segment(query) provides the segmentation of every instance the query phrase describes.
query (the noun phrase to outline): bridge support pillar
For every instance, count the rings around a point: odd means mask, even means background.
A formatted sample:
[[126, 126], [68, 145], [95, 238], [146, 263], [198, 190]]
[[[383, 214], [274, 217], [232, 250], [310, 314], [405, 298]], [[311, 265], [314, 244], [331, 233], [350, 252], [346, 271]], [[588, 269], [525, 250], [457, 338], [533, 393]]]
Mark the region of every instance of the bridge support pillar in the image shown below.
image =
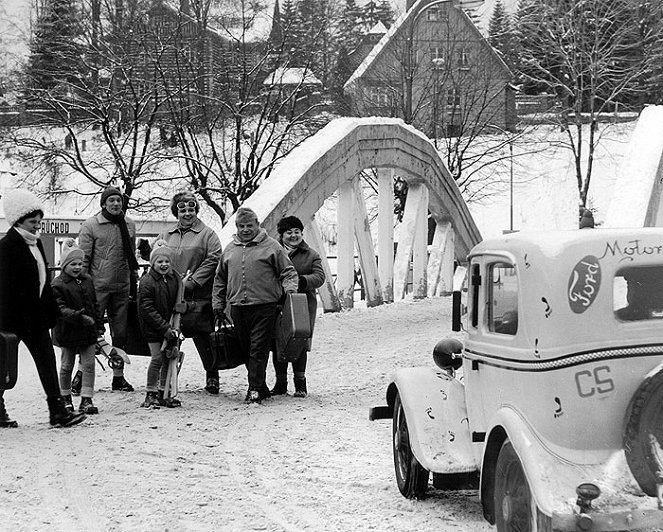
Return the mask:
[[386, 302], [393, 302], [394, 298], [393, 286], [394, 266], [394, 197], [393, 188], [394, 172], [390, 169], [378, 169], [378, 266], [380, 279], [382, 288], [383, 300]]

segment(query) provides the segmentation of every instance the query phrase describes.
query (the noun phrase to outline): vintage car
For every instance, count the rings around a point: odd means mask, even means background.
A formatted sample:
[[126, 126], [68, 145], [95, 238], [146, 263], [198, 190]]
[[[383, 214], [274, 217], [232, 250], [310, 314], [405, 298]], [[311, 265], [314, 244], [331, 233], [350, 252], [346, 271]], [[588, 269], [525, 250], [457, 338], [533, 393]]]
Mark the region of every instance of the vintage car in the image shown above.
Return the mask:
[[437, 366], [399, 370], [387, 390], [387, 405], [371, 408], [370, 419], [392, 418], [394, 463], [398, 488], [406, 498], [420, 498], [427, 491], [431, 472], [434, 486], [441, 489], [478, 488], [485, 518], [500, 531], [609, 531], [643, 529], [663, 530], [663, 228], [587, 229], [541, 233], [515, 233], [482, 242], [471, 251], [466, 270], [457, 269], [457, 279], [465, 279], [462, 291], [454, 291], [452, 329], [461, 330], [462, 310], [466, 310], [464, 332], [438, 342], [432, 355]]

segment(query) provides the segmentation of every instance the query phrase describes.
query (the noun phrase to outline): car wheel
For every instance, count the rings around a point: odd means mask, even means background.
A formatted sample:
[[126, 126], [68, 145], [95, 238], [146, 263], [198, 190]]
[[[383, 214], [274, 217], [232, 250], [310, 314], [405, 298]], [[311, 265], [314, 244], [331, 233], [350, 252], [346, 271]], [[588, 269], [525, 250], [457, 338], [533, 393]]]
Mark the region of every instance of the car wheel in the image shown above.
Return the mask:
[[645, 379], [636, 391], [629, 404], [625, 418], [625, 427], [623, 437], [623, 445], [628, 465], [634, 477], [643, 491], [649, 496], [657, 497], [656, 483], [663, 479], [663, 370], [650, 377]]
[[429, 471], [423, 468], [412, 453], [406, 417], [399, 394], [397, 393], [395, 399], [392, 430], [392, 435], [394, 463], [397, 483], [400, 491], [403, 496], [410, 499], [415, 498], [419, 499], [424, 497], [428, 486], [429, 475]]
[[552, 528], [551, 518], [541, 513], [534, 502], [531, 491], [519, 459], [510, 441], [506, 440], [502, 446], [497, 460], [495, 476], [494, 501], [496, 524], [498, 532], [551, 532]]

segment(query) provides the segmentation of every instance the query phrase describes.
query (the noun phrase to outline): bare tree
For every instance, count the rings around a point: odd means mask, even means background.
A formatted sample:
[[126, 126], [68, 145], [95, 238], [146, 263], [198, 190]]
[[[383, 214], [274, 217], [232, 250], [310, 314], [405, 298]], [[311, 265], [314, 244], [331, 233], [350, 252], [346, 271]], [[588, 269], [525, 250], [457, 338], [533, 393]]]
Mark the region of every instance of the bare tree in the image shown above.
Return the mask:
[[[208, 77], [213, 88], [197, 101], [195, 109], [180, 105], [175, 97], [169, 98], [168, 107], [178, 149], [174, 154], [185, 166], [189, 184], [225, 222], [227, 209], [234, 211], [271, 173], [277, 163], [321, 125], [313, 118], [321, 106], [319, 84], [309, 66], [290, 68], [289, 58], [284, 49], [290, 29], [286, 27], [272, 32], [271, 38], [258, 40], [251, 35], [250, 28], [255, 26], [256, 18], [267, 14], [255, 10], [249, 2], [239, 2], [235, 7], [234, 16], [211, 17], [215, 24], [214, 34], [223, 41], [223, 53], [215, 71]], [[169, 87], [174, 97], [180, 84]], [[184, 67], [199, 70], [194, 63]], [[178, 43], [173, 43], [177, 49], [181, 49]]]
[[592, 176], [594, 156], [601, 137], [599, 125], [600, 115], [616, 109], [617, 105], [631, 101], [643, 87], [638, 81], [645, 72], [644, 58], [641, 53], [635, 14], [635, 3], [628, 0], [551, 0], [541, 1], [526, 0], [521, 5], [518, 18], [521, 52], [521, 69], [527, 81], [555, 95], [558, 103], [557, 122], [567, 136], [563, 144], [573, 155], [580, 205], [585, 207]]
[[[54, 89], [40, 86], [27, 78], [30, 113], [43, 129], [43, 134], [35, 136], [31, 131], [17, 130], [14, 140], [26, 157], [31, 157], [38, 176], [45, 164], [53, 178], [48, 190], [53, 195], [74, 193], [93, 194], [108, 184], [122, 185], [132, 208], [152, 208], [155, 202], [148, 193], [140, 199], [134, 192], [151, 182], [167, 180], [157, 171], [164, 154], [156, 130], [159, 112], [167, 96], [151, 70], [144, 67], [152, 30], [144, 16], [147, 3], [141, 0], [104, 2], [92, 0], [80, 18], [90, 21], [79, 38], [78, 49], [83, 51], [77, 62], [83, 67], [74, 72], [57, 72], [54, 77], [60, 81]], [[96, 187], [86, 192], [80, 190], [69, 179], [59, 180], [58, 175], [72, 174], [84, 177]], [[41, 71], [37, 67], [27, 73], [38, 79]], [[91, 150], [91, 144], [101, 141], [103, 150]], [[69, 172], [60, 172], [59, 168], [68, 168]]]
[[[63, 133], [55, 138], [50, 135], [16, 135], [17, 144], [53, 176], [48, 190], [53, 194], [82, 193], [61, 178], [60, 166], [83, 177], [97, 187], [90, 194], [109, 183], [122, 184], [132, 209], [149, 210], [163, 206], [175, 188], [191, 187], [225, 222], [227, 211], [236, 209], [271, 172], [280, 159], [322, 124], [311, 117], [320, 107], [320, 85], [306, 67], [290, 71], [279, 39], [251, 35], [257, 18], [272, 16], [248, 1], [230, 2], [226, 7], [233, 12], [215, 12], [213, 0], [182, 1], [183, 11], [164, 4], [153, 5], [146, 0], [92, 0], [84, 40], [85, 75], [74, 76], [57, 91], [42, 90], [33, 92], [34, 104], [44, 110], [42, 122]], [[101, 141], [102, 150], [89, 151], [90, 141]]]

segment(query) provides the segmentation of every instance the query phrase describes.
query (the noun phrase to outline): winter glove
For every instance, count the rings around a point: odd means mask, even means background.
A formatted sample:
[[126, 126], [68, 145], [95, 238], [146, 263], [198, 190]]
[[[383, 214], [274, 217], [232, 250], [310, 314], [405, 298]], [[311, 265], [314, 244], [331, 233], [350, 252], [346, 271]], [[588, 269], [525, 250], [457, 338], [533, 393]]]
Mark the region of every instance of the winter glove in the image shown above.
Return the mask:
[[219, 309], [215, 309], [213, 310], [214, 314], [215, 323], [219, 325], [220, 325], [227, 319], [223, 310]]
[[305, 292], [307, 287], [307, 282], [305, 278], [300, 276], [298, 282], [298, 292]]
[[169, 328], [164, 335], [164, 338], [169, 341], [177, 337], [177, 331], [171, 328]]
[[94, 319], [88, 315], [84, 314], [81, 314], [81, 321], [83, 325], [88, 326], [92, 326], [96, 325], [96, 323]]
[[130, 275], [130, 299], [131, 299], [135, 300], [137, 296], [138, 284], [138, 278], [139, 280], [138, 271], [136, 270], [131, 270]]

